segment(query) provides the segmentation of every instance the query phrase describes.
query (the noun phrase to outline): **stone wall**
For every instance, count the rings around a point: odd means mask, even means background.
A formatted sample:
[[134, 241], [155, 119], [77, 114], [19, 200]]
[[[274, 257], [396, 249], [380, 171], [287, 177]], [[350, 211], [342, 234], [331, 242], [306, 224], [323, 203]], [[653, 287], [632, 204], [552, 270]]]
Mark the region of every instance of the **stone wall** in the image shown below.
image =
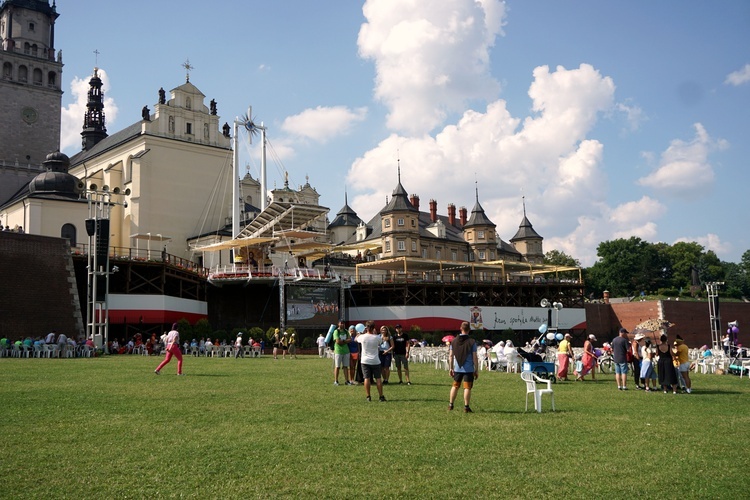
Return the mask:
[[67, 240], [56, 238], [0, 231], [0, 317], [1, 333], [11, 339], [42, 336], [53, 330], [74, 338], [84, 335], [84, 329], [70, 249]]
[[[637, 324], [649, 319], [662, 317], [675, 325], [669, 329], [670, 340], [679, 333], [690, 347], [699, 347], [704, 344], [711, 345], [711, 330], [708, 303], [704, 301], [686, 301], [664, 300], [608, 304], [586, 304], [587, 332], [595, 334], [600, 342], [609, 341], [616, 336], [620, 326], [632, 331]], [[721, 295], [719, 309], [723, 333], [726, 329], [728, 322], [738, 320], [740, 324], [740, 335], [739, 340], [742, 344], [743, 329], [748, 338], [744, 345], [750, 345], [750, 303], [738, 302], [721, 302]], [[660, 315], [660, 307], [664, 312]]]

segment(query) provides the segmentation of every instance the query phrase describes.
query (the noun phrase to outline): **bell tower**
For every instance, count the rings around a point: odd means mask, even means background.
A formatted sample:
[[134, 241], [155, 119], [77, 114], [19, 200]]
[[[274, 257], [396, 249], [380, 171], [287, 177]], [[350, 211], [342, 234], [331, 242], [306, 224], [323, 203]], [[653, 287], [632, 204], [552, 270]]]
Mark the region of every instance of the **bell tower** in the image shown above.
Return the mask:
[[58, 15], [54, 0], [51, 6], [48, 0], [6, 0], [0, 3], [0, 104], [0, 165], [29, 166], [39, 168], [49, 153], [60, 149], [61, 108], [62, 54], [56, 52], [54, 46], [55, 24]]
[[107, 133], [105, 124], [104, 103], [104, 95], [102, 91], [103, 82], [98, 74], [98, 68], [95, 67], [93, 75], [89, 82], [89, 87], [86, 113], [84, 117], [84, 122], [81, 134], [82, 138], [82, 150], [87, 151], [94, 147], [98, 142], [107, 137]]

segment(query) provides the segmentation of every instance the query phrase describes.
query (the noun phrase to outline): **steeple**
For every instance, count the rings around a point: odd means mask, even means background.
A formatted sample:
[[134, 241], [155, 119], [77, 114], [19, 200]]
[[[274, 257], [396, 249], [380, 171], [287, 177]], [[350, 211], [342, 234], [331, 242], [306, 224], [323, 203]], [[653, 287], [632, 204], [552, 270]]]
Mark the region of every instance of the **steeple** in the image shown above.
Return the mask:
[[90, 87], [88, 93], [87, 110], [84, 119], [83, 129], [81, 133], [82, 139], [82, 150], [86, 151], [91, 149], [99, 142], [108, 136], [105, 124], [104, 103], [103, 105], [104, 96], [102, 89], [103, 84], [101, 79], [98, 74], [98, 68], [95, 66], [93, 75], [89, 82]]
[[488, 226], [493, 228], [497, 226], [487, 217], [485, 212], [479, 201], [478, 196], [478, 187], [475, 180], [475, 204], [471, 212], [471, 215], [464, 227], [483, 226]]
[[397, 165], [398, 179], [398, 183], [392, 194], [390, 201], [386, 200], [386, 206], [382, 209], [380, 213], [383, 214], [394, 211], [409, 211], [418, 212], [418, 210], [413, 206], [408, 197], [408, 195], [401, 183], [400, 172], [400, 158]]

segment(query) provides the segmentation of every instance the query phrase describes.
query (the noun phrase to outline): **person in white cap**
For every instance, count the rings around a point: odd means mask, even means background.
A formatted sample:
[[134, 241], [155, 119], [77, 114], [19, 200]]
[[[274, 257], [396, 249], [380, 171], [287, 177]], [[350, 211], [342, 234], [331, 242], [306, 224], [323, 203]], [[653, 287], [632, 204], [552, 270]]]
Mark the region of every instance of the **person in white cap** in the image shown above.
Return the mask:
[[244, 359], [244, 354], [242, 346], [242, 332], [238, 332], [236, 340], [234, 344], [235, 354], [235, 360], [239, 357], [243, 357]]
[[582, 360], [583, 368], [581, 372], [574, 372], [577, 381], [583, 381], [585, 376], [591, 371], [592, 380], [595, 380], [595, 368], [597, 360], [596, 354], [594, 352], [593, 343], [597, 340], [594, 334], [590, 334], [584, 344], [584, 350]]

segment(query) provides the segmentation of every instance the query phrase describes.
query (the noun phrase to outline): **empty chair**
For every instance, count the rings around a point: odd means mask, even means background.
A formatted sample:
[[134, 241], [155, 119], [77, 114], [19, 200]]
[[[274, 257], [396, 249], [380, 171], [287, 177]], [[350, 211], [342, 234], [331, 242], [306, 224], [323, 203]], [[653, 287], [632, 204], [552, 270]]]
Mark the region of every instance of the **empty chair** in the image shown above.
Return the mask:
[[[554, 400], [554, 394], [551, 386], [552, 382], [551, 380], [541, 379], [531, 372], [527, 371], [523, 371], [521, 374], [521, 378], [526, 382], [526, 411], [528, 411], [528, 395], [533, 394], [534, 398], [535, 410], [540, 413], [542, 412], [542, 394], [549, 394], [551, 399], [552, 411], [555, 411]], [[546, 388], [541, 388], [537, 387], [537, 384], [541, 385], [546, 384]]]
[[502, 359], [499, 358], [497, 353], [493, 351], [489, 351], [489, 369], [499, 371], [508, 371], [508, 362], [507, 358], [503, 357]]

